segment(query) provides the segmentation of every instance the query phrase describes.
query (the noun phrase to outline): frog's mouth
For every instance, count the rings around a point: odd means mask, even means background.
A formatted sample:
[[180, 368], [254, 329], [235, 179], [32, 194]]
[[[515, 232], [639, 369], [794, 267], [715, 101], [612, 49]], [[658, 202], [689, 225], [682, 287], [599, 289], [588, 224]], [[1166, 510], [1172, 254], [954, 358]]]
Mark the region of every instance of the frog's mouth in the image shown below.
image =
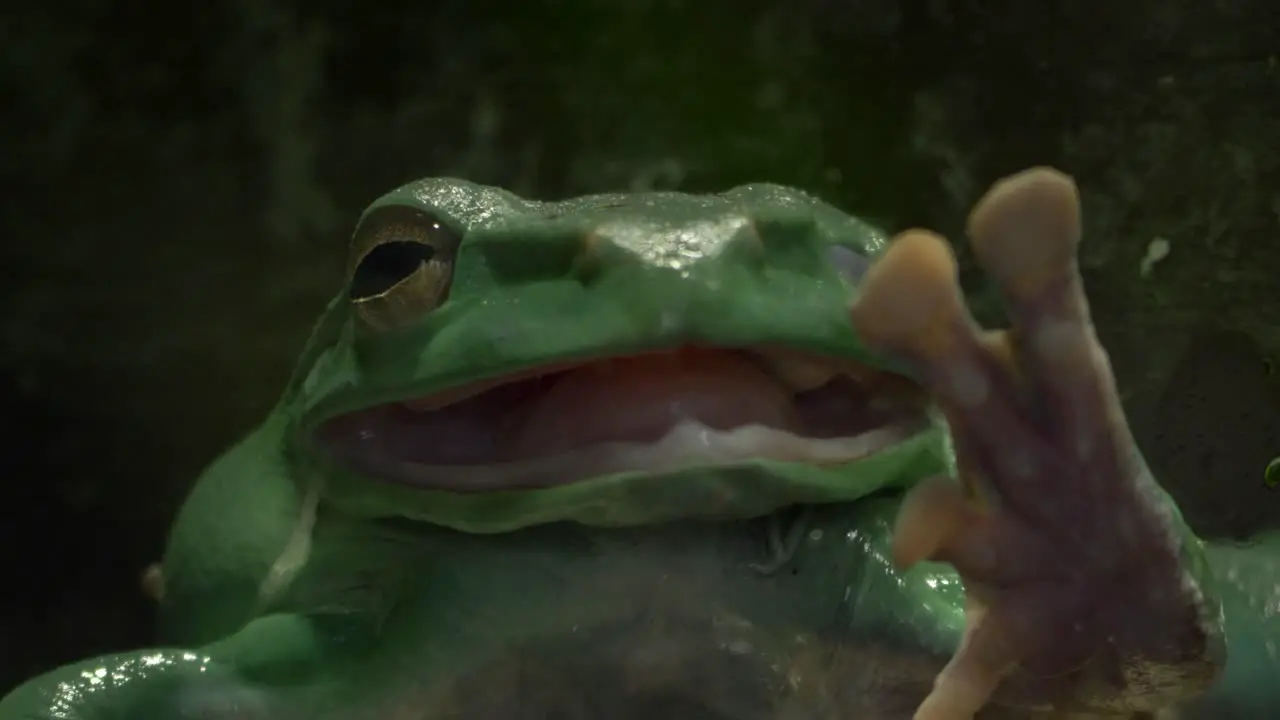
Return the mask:
[[900, 376], [861, 365], [785, 349], [682, 348], [539, 367], [418, 398], [368, 408], [334, 417], [320, 425], [319, 440], [340, 462], [355, 471], [393, 482], [458, 492], [546, 488], [618, 473], [667, 471], [700, 466], [721, 466], [760, 460], [828, 465], [850, 463], [902, 442], [928, 426], [927, 398], [917, 385]]

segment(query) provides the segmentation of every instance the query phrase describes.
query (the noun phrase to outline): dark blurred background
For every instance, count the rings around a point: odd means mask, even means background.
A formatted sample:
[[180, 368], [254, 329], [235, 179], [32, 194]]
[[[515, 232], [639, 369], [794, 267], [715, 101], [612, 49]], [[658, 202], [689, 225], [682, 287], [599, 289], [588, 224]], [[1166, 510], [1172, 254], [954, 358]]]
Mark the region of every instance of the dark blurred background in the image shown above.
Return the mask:
[[[9, 4], [0, 14], [0, 176], [4, 189], [0, 351], [5, 449], [0, 456], [0, 693], [25, 676], [78, 657], [147, 643], [152, 613], [137, 584], [141, 569], [159, 557], [168, 520], [202, 466], [269, 410], [317, 313], [339, 284], [347, 234], [362, 205], [399, 183], [425, 175], [458, 175], [544, 199], [612, 188], [714, 190], [755, 179], [794, 184], [892, 228], [923, 223], [957, 235], [968, 207], [994, 178], [1030, 164], [1053, 163], [1078, 176], [1089, 228], [1082, 259], [1100, 333], [1110, 349], [1135, 429], [1156, 470], [1206, 536], [1245, 535], [1280, 518], [1280, 492], [1263, 489], [1262, 471], [1280, 444], [1280, 59], [1280, 11], [1271, 0], [1042, 0], [535, 0], [345, 1], [219, 0], [202, 4], [63, 0]], [[981, 279], [965, 275], [987, 316], [997, 317]]]

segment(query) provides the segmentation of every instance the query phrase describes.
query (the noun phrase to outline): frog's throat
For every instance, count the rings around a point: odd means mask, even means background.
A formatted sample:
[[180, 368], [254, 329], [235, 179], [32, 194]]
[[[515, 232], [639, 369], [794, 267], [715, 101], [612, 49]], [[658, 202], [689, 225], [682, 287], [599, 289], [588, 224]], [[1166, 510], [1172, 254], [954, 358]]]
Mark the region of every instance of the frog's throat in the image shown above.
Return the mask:
[[473, 492], [547, 488], [623, 472], [656, 472], [763, 460], [823, 465], [847, 464], [894, 446], [928, 428], [927, 399], [917, 386], [903, 378], [843, 359], [825, 358], [788, 349], [682, 347], [622, 357], [609, 357], [533, 369], [462, 387], [342, 414], [322, 423], [317, 434], [321, 444], [347, 469], [386, 481], [435, 490]]

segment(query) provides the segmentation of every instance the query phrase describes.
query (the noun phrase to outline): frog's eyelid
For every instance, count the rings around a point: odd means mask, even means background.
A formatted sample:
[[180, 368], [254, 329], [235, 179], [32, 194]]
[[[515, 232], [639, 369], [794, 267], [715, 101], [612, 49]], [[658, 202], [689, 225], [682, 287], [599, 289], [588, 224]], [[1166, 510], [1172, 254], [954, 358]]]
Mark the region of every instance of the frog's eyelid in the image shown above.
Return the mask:
[[349, 272], [354, 270], [359, 263], [371, 250], [384, 243], [400, 241], [416, 242], [432, 246], [437, 252], [451, 257], [460, 243], [462, 233], [444, 218], [415, 207], [392, 205], [376, 209], [363, 218], [352, 237], [350, 251]]
[[830, 245], [827, 250], [829, 260], [843, 278], [852, 283], [857, 283], [862, 279], [872, 264], [872, 260], [868, 257], [849, 247], [841, 245]]
[[[363, 218], [352, 238], [349, 253], [348, 276], [354, 278], [365, 264], [377, 254], [385, 255], [388, 260], [396, 258], [406, 262], [412, 255], [420, 255], [423, 262], [451, 263], [461, 241], [461, 233], [442, 218], [418, 208], [394, 205], [380, 208]], [[404, 269], [405, 276], [417, 267], [417, 263], [411, 262]]]
[[461, 240], [461, 234], [440, 219], [419, 209], [394, 206], [382, 209], [372, 223], [366, 218], [353, 237], [349, 273], [348, 295], [365, 324], [375, 329], [385, 330], [410, 322], [435, 309], [444, 301], [450, 288], [454, 255]]

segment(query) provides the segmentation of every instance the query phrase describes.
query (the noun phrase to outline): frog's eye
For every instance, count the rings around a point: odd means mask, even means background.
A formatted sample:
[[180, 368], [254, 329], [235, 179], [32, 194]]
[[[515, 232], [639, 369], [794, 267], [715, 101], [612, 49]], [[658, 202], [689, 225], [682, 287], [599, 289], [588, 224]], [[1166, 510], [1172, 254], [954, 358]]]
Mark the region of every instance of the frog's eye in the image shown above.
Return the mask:
[[437, 219], [419, 210], [402, 207], [388, 207], [368, 216], [353, 237], [349, 273], [349, 297], [359, 318], [371, 328], [380, 331], [402, 326], [420, 318], [444, 302], [451, 282], [455, 255], [461, 236]]

